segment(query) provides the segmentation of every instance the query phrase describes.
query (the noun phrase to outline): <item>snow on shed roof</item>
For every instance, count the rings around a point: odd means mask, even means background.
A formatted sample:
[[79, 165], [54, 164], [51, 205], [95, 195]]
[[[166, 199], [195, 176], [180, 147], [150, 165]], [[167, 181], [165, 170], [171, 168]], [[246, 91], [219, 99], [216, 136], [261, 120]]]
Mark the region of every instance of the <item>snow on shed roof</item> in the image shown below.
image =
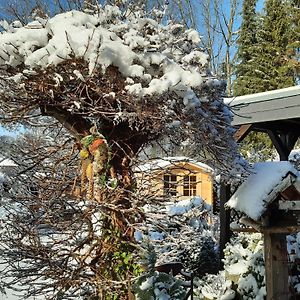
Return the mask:
[[300, 85], [287, 88], [264, 92], [241, 96], [233, 98], [227, 98], [225, 101], [231, 108], [234, 114], [233, 118], [232, 125], [239, 125], [278, 120], [300, 118]]
[[226, 102], [230, 104], [232, 106], [240, 104], [243, 104], [244, 102], [251, 103], [255, 102], [259, 102], [263, 100], [277, 99], [278, 98], [288, 97], [292, 95], [299, 95], [300, 93], [300, 85], [298, 86], [294, 86], [286, 88], [274, 90], [263, 92], [246, 95], [230, 98], [226, 98]]
[[267, 205], [273, 201], [283, 187], [283, 180], [290, 173], [294, 174], [300, 181], [300, 175], [299, 173], [290, 162], [282, 161], [278, 162], [266, 162], [258, 163], [253, 166], [253, 172], [243, 184], [238, 189], [226, 204], [226, 206], [237, 210], [244, 213], [254, 220], [258, 220], [267, 209]]
[[176, 164], [177, 163], [189, 163], [208, 172], [213, 172], [213, 169], [207, 165], [203, 163], [194, 160], [187, 157], [181, 156], [177, 156], [179, 157], [166, 157], [159, 159], [154, 159], [144, 164], [137, 166], [135, 169], [136, 172], [151, 172], [156, 170], [168, 168], [168, 167]]

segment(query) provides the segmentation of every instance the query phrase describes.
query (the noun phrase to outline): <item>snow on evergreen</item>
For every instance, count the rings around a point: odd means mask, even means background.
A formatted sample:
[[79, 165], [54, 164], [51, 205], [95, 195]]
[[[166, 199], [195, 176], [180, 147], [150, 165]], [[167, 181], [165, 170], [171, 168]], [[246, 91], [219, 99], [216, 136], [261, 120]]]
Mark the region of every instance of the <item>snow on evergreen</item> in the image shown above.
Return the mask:
[[[136, 235], [142, 247], [146, 243], [146, 251], [148, 258], [153, 263], [147, 267], [148, 273], [144, 274], [138, 281], [140, 285], [138, 290], [147, 290], [152, 295], [154, 295], [155, 286], [154, 282], [158, 282], [158, 278], [169, 281], [178, 283], [175, 278], [171, 280], [170, 274], [157, 273], [154, 269], [151, 272], [151, 265], [159, 266], [168, 263], [182, 263], [186, 272], [190, 272], [195, 276], [203, 277], [207, 272], [216, 273], [218, 266], [218, 261], [217, 238], [218, 232], [215, 228], [216, 224], [209, 224], [208, 219], [212, 217], [211, 211], [211, 207], [204, 202], [201, 198], [197, 197], [173, 203], [164, 203], [148, 205], [144, 208], [146, 219], [146, 224], [141, 224]], [[153, 248], [149, 252], [149, 244]], [[185, 299], [183, 298], [171, 298], [165, 299]], [[165, 287], [166, 292], [171, 290]]]
[[240, 234], [229, 242], [224, 251], [224, 271], [219, 272], [217, 275], [208, 275], [197, 282], [198, 287], [196, 292], [200, 300], [201, 299], [220, 300], [225, 300], [236, 299], [236, 297], [240, 297], [242, 299], [264, 300], [266, 295], [265, 278], [265, 272], [263, 258], [263, 244], [261, 235], [257, 233], [258, 234]]

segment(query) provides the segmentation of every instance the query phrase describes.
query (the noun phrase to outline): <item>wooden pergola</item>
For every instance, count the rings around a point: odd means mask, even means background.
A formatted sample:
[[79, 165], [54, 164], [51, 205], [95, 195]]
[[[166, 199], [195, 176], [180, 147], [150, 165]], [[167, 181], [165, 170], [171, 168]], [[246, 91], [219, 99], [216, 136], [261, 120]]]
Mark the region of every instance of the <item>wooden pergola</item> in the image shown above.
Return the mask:
[[[294, 148], [297, 141], [300, 135], [300, 86], [296, 86], [288, 88], [255, 94], [242, 96], [231, 99], [228, 103], [234, 115], [232, 125], [237, 128], [235, 135], [236, 141], [240, 142], [252, 131], [267, 133], [271, 139], [282, 161], [288, 160], [289, 155]], [[232, 233], [230, 229], [230, 210], [225, 210], [224, 205], [230, 198], [230, 186], [222, 185], [220, 193], [220, 253], [222, 253], [226, 243], [228, 242]]]
[[287, 88], [273, 91], [242, 96], [234, 98], [229, 104], [234, 115], [232, 125], [238, 127], [238, 131], [236, 133], [236, 139], [239, 143], [250, 131], [264, 132], [267, 133], [270, 137], [280, 157], [280, 160], [287, 160], [290, 153], [293, 149], [300, 135], [300, 86], [294, 86], [296, 87]]

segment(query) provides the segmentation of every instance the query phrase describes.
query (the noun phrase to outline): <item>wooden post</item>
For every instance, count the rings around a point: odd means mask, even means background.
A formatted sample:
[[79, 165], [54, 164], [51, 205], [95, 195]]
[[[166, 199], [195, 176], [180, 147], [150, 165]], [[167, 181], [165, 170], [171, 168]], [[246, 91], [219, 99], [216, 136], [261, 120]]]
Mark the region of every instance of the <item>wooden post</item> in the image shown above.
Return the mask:
[[289, 298], [288, 268], [288, 264], [286, 235], [285, 233], [265, 233], [264, 236], [265, 262], [266, 280], [267, 300], [288, 300]]
[[223, 251], [227, 242], [229, 242], [232, 233], [230, 229], [230, 209], [225, 209], [225, 203], [229, 200], [230, 196], [230, 185], [226, 185], [222, 183], [220, 187], [220, 216], [219, 214], [220, 220], [220, 238], [219, 242], [220, 260], [220, 268], [224, 267], [223, 266], [221, 261], [224, 257], [224, 255]]

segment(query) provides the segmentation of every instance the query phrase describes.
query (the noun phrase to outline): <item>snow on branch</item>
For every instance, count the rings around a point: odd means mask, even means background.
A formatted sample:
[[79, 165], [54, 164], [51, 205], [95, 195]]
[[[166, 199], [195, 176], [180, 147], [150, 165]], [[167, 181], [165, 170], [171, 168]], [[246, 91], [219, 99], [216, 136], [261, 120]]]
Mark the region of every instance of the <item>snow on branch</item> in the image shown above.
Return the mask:
[[[191, 155], [199, 154], [211, 165], [227, 171], [239, 162], [233, 137], [233, 131], [230, 126], [231, 114], [223, 102], [222, 96], [225, 86], [223, 82], [213, 78], [207, 67], [208, 56], [199, 49], [200, 37], [194, 29], [185, 30], [181, 25], [171, 23], [164, 25], [147, 17], [138, 9], [127, 14], [120, 11], [118, 7], [107, 5], [94, 15], [72, 10], [47, 19], [38, 18], [25, 26], [13, 27], [0, 35], [0, 55], [1, 77], [0, 86], [2, 113], [5, 121], [20, 120], [38, 109], [44, 114], [54, 117], [66, 125], [67, 129], [81, 127], [81, 137], [88, 132], [89, 128], [93, 122], [99, 123], [109, 140], [118, 143], [124, 140], [124, 136], [135, 137], [136, 145], [132, 147], [132, 141], [127, 142], [135, 153], [143, 145], [161, 136], [167, 135], [172, 136], [173, 141], [191, 149]], [[72, 116], [72, 122], [61, 121], [66, 117]], [[121, 129], [122, 134], [113, 135]], [[86, 128], [82, 128], [82, 123], [86, 123]], [[77, 119], [81, 126], [75, 125]]]

